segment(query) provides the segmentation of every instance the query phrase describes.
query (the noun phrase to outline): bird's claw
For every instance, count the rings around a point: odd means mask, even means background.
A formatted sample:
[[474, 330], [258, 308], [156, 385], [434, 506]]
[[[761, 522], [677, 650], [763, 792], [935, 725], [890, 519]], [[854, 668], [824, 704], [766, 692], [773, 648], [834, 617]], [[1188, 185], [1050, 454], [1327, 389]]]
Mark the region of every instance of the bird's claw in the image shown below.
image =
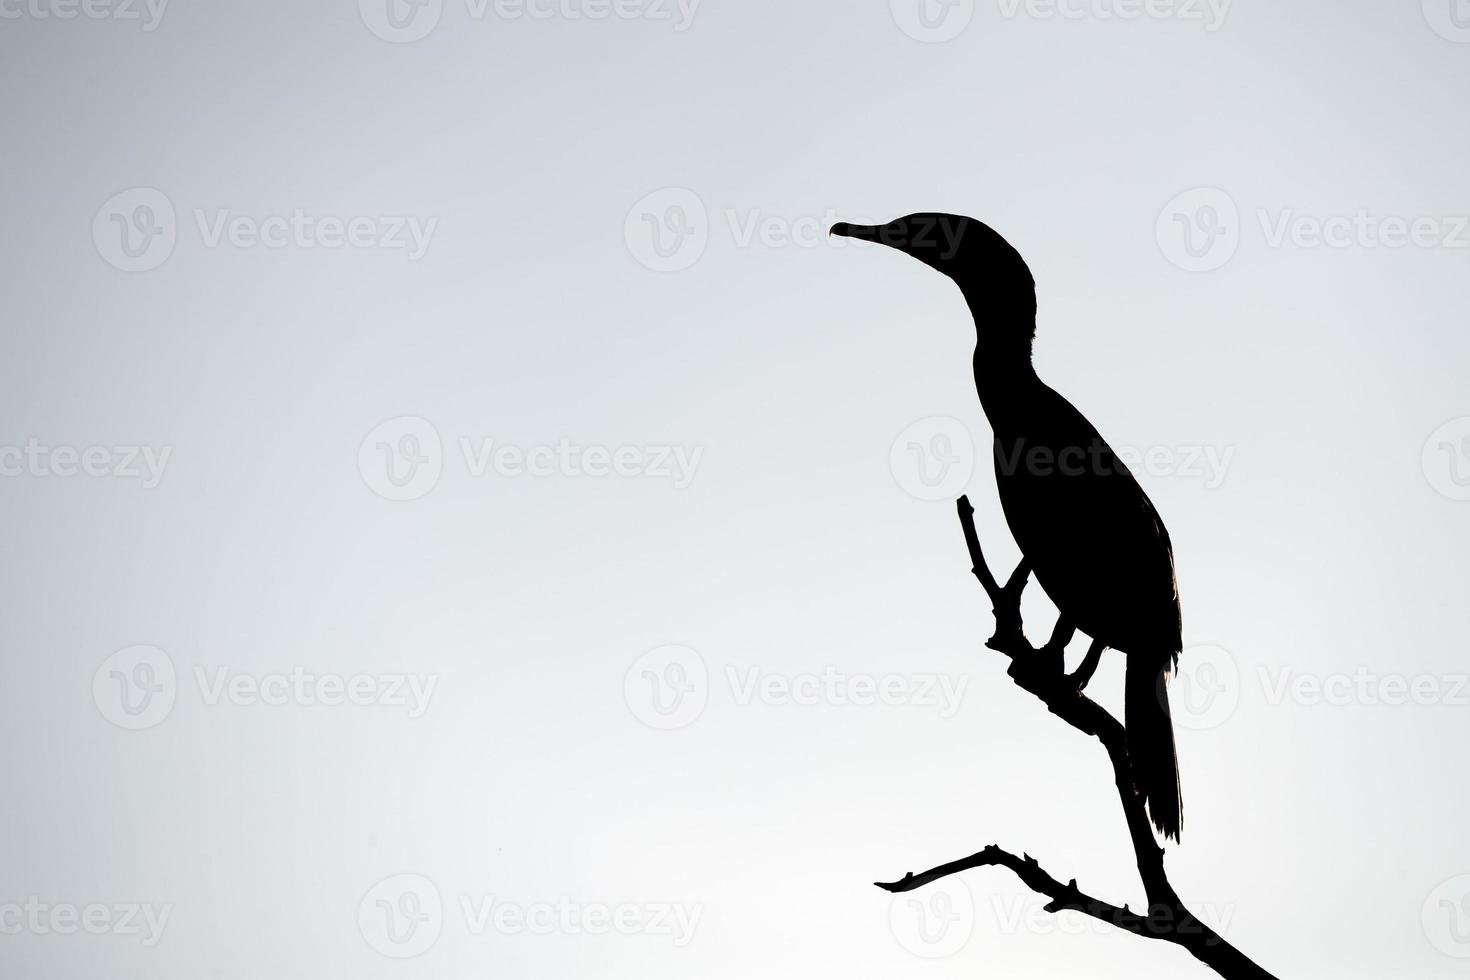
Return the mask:
[[1048, 644], [1039, 649], [1037, 653], [1038, 669], [1042, 672], [1060, 678], [1064, 678], [1064, 646], [1056, 646]]
[[986, 644], [989, 648], [1003, 652], [1013, 652], [1025, 646], [1026, 641], [1023, 633], [1019, 628], [1013, 629], [998, 628]]

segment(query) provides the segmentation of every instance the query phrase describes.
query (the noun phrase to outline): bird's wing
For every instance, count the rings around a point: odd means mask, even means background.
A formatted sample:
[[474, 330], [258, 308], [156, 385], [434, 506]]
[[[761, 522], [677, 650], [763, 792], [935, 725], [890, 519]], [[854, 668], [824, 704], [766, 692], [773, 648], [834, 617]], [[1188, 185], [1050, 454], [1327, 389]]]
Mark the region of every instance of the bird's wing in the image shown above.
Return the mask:
[[997, 443], [997, 477], [1008, 522], [1018, 543], [1036, 570], [1037, 579], [1060, 609], [1086, 633], [1118, 649], [1176, 652], [1180, 645], [1180, 616], [1171, 542], [1160, 516], [1136, 479], [1092, 425], [1062, 397], [1049, 389], [1027, 422], [1023, 445]]

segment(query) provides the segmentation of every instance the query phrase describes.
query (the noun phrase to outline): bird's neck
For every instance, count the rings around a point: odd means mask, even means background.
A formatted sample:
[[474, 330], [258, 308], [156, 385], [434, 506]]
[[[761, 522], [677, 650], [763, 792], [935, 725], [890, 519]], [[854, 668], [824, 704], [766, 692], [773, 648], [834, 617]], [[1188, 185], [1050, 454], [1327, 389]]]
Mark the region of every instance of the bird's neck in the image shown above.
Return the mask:
[[982, 407], [997, 435], [1014, 430], [1026, 417], [1032, 396], [1043, 388], [1032, 363], [1032, 345], [1035, 321], [1034, 309], [1023, 311], [1003, 311], [991, 306], [978, 308], [972, 303], [977, 329], [977, 342], [974, 359], [975, 380]]
[[977, 345], [974, 358], [974, 375], [981, 404], [994, 432], [999, 436], [1016, 431], [1030, 414], [1028, 407], [1042, 386], [1031, 362], [1028, 350], [1021, 354], [1010, 351], [999, 351], [991, 347], [982, 339]]

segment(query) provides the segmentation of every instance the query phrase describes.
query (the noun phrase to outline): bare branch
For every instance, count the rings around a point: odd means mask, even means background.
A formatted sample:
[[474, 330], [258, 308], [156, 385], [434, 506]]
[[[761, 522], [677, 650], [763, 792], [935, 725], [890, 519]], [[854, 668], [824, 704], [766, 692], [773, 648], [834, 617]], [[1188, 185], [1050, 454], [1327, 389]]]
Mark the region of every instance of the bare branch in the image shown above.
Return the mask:
[[1019, 857], [994, 845], [990, 845], [970, 857], [937, 867], [918, 875], [908, 874], [901, 881], [890, 883], [876, 883], [878, 887], [893, 893], [910, 891], [952, 874], [975, 868], [992, 866], [1009, 868], [1025, 884], [1034, 891], [1052, 900], [1044, 909], [1052, 913], [1068, 909], [1079, 911], [1124, 930], [1141, 935], [1148, 935], [1149, 918], [1087, 896], [1078, 889], [1075, 879], [1064, 885], [1041, 868], [1031, 856]]
[[[959, 499], [958, 507], [968, 549], [972, 559], [972, 570], [993, 604], [999, 602], [1001, 595], [1001, 589], [983, 556], [974, 522], [974, 509], [967, 497], [963, 496]], [[1025, 567], [1024, 561], [1021, 567]]]
[[[1009, 674], [1017, 686], [1037, 697], [1054, 714], [1083, 733], [1096, 737], [1104, 746], [1114, 770], [1116, 788], [1130, 834], [1140, 876], [1150, 903], [1178, 904], [1178, 898], [1164, 873], [1163, 850], [1157, 843], [1147, 817], [1144, 800], [1133, 788], [1126, 748], [1125, 727], [1107, 711], [1068, 682], [1063, 672], [1048, 669], [1037, 648], [1025, 637], [1019, 604], [1028, 568], [1024, 561], [1004, 590], [998, 589], [993, 599], [998, 634], [986, 644], [1011, 658]], [[974, 522], [974, 510], [967, 498], [960, 498], [958, 511], [970, 556], [982, 583], [996, 581], [985, 563]], [[1014, 624], [1009, 628], [1001, 628], [1002, 623]]]
[[1090, 897], [1079, 890], [1074, 879], [1064, 886], [1028, 856], [1019, 858], [993, 844], [973, 855], [878, 887], [894, 893], [913, 890], [949, 875], [979, 867], [993, 866], [1009, 868], [1032, 890], [1050, 899], [1046, 911], [1076, 910], [1128, 932], [1177, 944], [1228, 980], [1276, 980], [1193, 915], [1180, 900], [1165, 872], [1163, 848], [1158, 845], [1147, 817], [1144, 800], [1133, 788], [1123, 724], [1082, 692], [1025, 637], [1019, 601], [1031, 571], [1024, 559], [1002, 588], [983, 556], [969, 498], [959, 499], [958, 511], [974, 573], [992, 604], [997, 630], [986, 645], [1012, 660], [1008, 673], [1016, 685], [1041, 701], [1049, 711], [1079, 731], [1098, 739], [1108, 754], [1140, 876], [1150, 905], [1147, 916]]

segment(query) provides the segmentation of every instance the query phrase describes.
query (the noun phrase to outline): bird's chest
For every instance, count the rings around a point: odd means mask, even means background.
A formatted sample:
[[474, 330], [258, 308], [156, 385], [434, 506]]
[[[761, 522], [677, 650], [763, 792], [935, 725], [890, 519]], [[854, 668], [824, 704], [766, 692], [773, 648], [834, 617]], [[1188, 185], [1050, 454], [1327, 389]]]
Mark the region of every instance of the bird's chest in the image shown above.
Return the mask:
[[1008, 523], [1017, 542], [1035, 567], [1043, 569], [1074, 556], [1081, 542], [1077, 536], [1090, 522], [1106, 518], [1097, 512], [1098, 501], [1089, 497], [1083, 474], [1067, 472], [1058, 458], [1057, 447], [1033, 438], [997, 436], [993, 447], [994, 465], [999, 498]]
[[1099, 636], [1106, 613], [1102, 605], [1117, 598], [1113, 593], [1119, 576], [1131, 577], [1130, 571], [1116, 566], [1122, 546], [1124, 516], [1112, 487], [1065, 448], [1033, 437], [1029, 440], [997, 438], [994, 451], [999, 500], [1013, 536], [1048, 596], [1091, 636]]
[[997, 437], [994, 449], [998, 493], [1007, 524], [1042, 588], [1063, 613], [1087, 634], [1122, 650], [1149, 644], [1177, 619], [1171, 558], [1151, 507], [1131, 476], [1121, 470], [1110, 452], [1089, 455], [1087, 441]]

